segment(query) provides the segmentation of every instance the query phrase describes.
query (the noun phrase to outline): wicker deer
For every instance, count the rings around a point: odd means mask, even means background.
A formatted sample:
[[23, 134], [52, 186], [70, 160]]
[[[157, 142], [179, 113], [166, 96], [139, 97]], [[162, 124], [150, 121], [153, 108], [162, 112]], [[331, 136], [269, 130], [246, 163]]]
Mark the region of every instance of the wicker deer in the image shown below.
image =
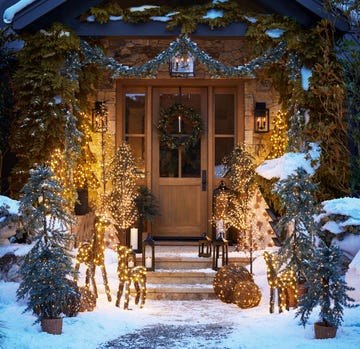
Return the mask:
[[109, 225], [109, 222], [104, 219], [100, 217], [95, 217], [95, 231], [92, 238], [91, 242], [84, 242], [80, 245], [76, 259], [75, 270], [75, 276], [74, 280], [77, 284], [78, 272], [81, 264], [84, 263], [86, 266], [86, 272], [85, 287], [90, 290], [90, 282], [92, 285], [94, 294], [96, 298], [98, 297], [97, 288], [95, 279], [95, 275], [96, 267], [99, 266], [101, 270], [106, 293], [109, 302], [111, 302], [111, 296], [110, 289], [108, 283], [107, 275], [104, 262], [104, 235], [106, 227]]
[[141, 296], [141, 302], [140, 306], [142, 309], [145, 303], [146, 295], [146, 268], [143, 266], [136, 266], [132, 268], [129, 268], [128, 263], [128, 257], [131, 250], [125, 246], [121, 246], [120, 244], [116, 244], [116, 251], [118, 255], [118, 270], [119, 286], [117, 295], [116, 306], [119, 307], [121, 298], [125, 287], [125, 294], [124, 309], [128, 309], [129, 303], [130, 289], [131, 283], [133, 283], [136, 291], [135, 302], [136, 306], [138, 304]]
[[278, 300], [278, 304], [279, 312], [280, 314], [283, 310], [284, 305], [287, 311], [289, 309], [289, 305], [290, 297], [289, 290], [295, 286], [296, 280], [295, 275], [293, 271], [285, 271], [280, 274], [277, 273], [276, 263], [277, 264], [276, 258], [274, 255], [264, 251], [264, 257], [267, 267], [267, 276], [268, 284], [270, 288], [270, 300], [269, 309], [270, 313], [274, 313], [275, 297], [275, 292], [277, 289]]

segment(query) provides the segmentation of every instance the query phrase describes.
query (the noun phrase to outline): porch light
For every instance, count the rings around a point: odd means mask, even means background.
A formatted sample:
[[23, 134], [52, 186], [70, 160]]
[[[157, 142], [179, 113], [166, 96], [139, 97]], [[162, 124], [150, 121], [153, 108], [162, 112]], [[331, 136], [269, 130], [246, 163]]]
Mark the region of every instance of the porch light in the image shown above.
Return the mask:
[[258, 133], [262, 133], [269, 132], [269, 110], [270, 109], [266, 108], [266, 103], [262, 102], [257, 102], [255, 103], [254, 114], [254, 132]]
[[207, 236], [205, 232], [204, 232], [201, 239], [199, 241], [199, 249], [198, 256], [201, 257], [209, 257], [211, 256], [212, 248], [212, 243], [211, 239]]
[[212, 269], [216, 271], [222, 267], [228, 264], [228, 240], [227, 240], [223, 237], [223, 233], [221, 233], [219, 237], [215, 241], [214, 239], [213, 246], [214, 249], [213, 254], [213, 258]]
[[142, 265], [145, 266], [147, 271], [154, 271], [155, 269], [155, 243], [150, 234], [149, 233], [143, 242], [142, 247]]
[[170, 58], [169, 67], [170, 76], [175, 77], [193, 77], [194, 75], [194, 56], [185, 48], [181, 48], [177, 51], [176, 51], [174, 55]]
[[94, 132], [106, 132], [108, 128], [108, 112], [107, 108], [106, 103], [105, 101], [97, 101], [96, 100], [94, 109], [92, 111], [92, 127]]

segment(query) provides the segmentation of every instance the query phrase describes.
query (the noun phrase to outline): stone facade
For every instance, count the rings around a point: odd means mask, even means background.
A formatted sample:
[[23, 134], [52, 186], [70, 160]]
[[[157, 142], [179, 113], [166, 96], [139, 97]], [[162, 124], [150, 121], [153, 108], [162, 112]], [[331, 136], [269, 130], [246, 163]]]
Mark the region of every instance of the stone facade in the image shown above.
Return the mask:
[[[271, 79], [263, 76], [260, 71], [257, 79], [248, 79], [244, 80], [245, 86], [244, 96], [245, 114], [245, 133], [244, 138], [246, 143], [254, 155], [257, 163], [263, 161], [270, 150], [270, 133], [254, 133], [254, 106], [255, 102], [265, 102], [270, 111], [270, 128], [273, 119], [279, 109], [278, 100], [278, 95], [272, 84]], [[116, 59], [119, 63], [129, 66], [140, 66], [153, 58], [167, 48], [174, 39], [124, 39], [115, 38], [111, 39], [103, 39], [101, 43], [107, 55]], [[246, 38], [230, 39], [217, 40], [211, 39], [194, 39], [197, 43], [200, 49], [206, 52], [215, 59], [228, 66], [238, 66], [244, 64], [254, 57], [251, 52], [251, 46]], [[115, 135], [115, 120], [116, 100], [115, 81], [111, 79], [108, 73], [105, 73], [100, 85], [97, 98], [100, 100], [106, 100], [109, 113], [109, 133]], [[206, 69], [206, 68], [195, 62], [195, 80], [211, 78]], [[158, 73], [157, 78], [162, 79], [169, 79], [168, 65], [164, 64]]]

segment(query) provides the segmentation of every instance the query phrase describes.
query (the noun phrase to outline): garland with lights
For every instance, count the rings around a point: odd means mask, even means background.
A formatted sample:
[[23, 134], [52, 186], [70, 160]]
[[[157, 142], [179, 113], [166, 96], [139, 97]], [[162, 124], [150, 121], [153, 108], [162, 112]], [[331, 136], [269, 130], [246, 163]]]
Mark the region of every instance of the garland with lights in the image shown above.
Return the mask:
[[[195, 146], [200, 138], [200, 135], [203, 129], [201, 116], [196, 111], [194, 108], [186, 106], [182, 104], [177, 103], [162, 111], [160, 119], [157, 127], [161, 144], [170, 149], [175, 149], [181, 146], [188, 148], [192, 146]], [[182, 133], [182, 124], [189, 125], [193, 131], [189, 134]], [[171, 126], [178, 120], [178, 133], [175, 134], [170, 132]]]
[[[140, 66], [134, 67], [130, 67], [117, 62], [114, 58], [106, 56], [102, 50], [98, 47], [93, 48], [85, 41], [80, 41], [80, 48], [85, 57], [82, 65], [91, 64], [95, 64], [111, 71], [113, 78], [122, 78], [126, 77], [143, 78], [155, 77], [161, 65], [168, 63], [171, 57], [180, 50], [185, 50], [192, 54], [200, 63], [206, 66], [212, 78], [236, 78], [240, 77], [247, 78], [255, 78], [257, 69], [258, 71], [268, 65], [279, 62], [285, 54], [287, 50], [287, 45], [286, 41], [281, 41], [273, 48], [267, 50], [260, 56], [253, 59], [246, 64], [234, 67], [227, 66], [216, 60], [207, 53], [199, 48], [195, 42], [190, 39], [187, 35], [182, 35], [174, 41], [170, 43], [168, 48], [149, 61]], [[296, 70], [296, 72], [291, 72], [290, 77], [298, 76], [299, 65], [294, 65], [293, 59], [286, 63], [290, 70]]]

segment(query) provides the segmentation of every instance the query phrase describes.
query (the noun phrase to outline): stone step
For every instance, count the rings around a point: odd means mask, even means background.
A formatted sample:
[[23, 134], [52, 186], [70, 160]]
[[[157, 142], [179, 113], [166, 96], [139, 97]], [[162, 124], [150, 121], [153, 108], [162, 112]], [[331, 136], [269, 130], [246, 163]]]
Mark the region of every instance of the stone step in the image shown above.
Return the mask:
[[[155, 256], [155, 270], [185, 270], [208, 269], [212, 269], [212, 258], [196, 257], [167, 257]], [[229, 263], [233, 264], [235, 263], [244, 266], [249, 264], [249, 258], [245, 257], [229, 257]], [[137, 256], [137, 265], [141, 265], [142, 261], [141, 256]]]
[[213, 280], [216, 272], [211, 269], [207, 269], [202, 271], [200, 270], [174, 270], [170, 271], [166, 270], [160, 270], [153, 272], [147, 271], [147, 282], [150, 284], [181, 284], [196, 285], [194, 284], [203, 285], [212, 285]]
[[180, 284], [174, 284], [170, 285], [164, 284], [147, 284], [147, 299], [156, 300], [195, 300], [216, 299], [216, 296], [213, 290], [213, 285], [200, 285], [196, 284], [192, 285]]

